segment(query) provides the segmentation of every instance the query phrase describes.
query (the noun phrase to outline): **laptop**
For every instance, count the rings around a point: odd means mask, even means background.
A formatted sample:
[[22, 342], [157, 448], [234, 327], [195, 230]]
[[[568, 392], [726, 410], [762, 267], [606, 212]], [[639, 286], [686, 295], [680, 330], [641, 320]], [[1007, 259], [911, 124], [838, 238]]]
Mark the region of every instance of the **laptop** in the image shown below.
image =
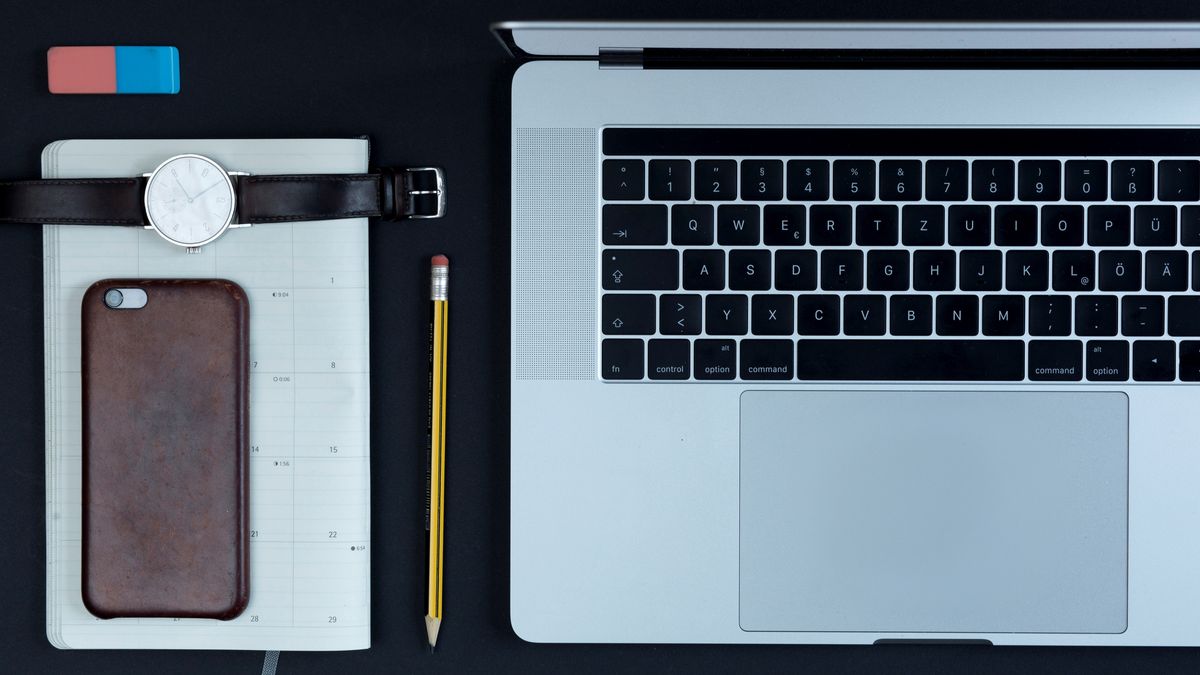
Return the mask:
[[1200, 645], [1200, 160], [1200, 24], [749, 24], [505, 23], [494, 30], [524, 60], [511, 81], [511, 623], [519, 637], [536, 642], [809, 643], [955, 642], [1042, 645]]

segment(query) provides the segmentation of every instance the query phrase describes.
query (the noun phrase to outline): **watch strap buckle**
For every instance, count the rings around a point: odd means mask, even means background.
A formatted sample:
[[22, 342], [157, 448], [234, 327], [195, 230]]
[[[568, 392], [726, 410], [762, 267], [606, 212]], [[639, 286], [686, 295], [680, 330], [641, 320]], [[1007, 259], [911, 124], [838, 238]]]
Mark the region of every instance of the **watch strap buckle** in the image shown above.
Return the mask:
[[384, 190], [382, 216], [389, 220], [441, 218], [445, 211], [445, 183], [443, 169], [435, 167], [413, 167], [400, 169], [384, 168], [379, 170], [383, 177]]

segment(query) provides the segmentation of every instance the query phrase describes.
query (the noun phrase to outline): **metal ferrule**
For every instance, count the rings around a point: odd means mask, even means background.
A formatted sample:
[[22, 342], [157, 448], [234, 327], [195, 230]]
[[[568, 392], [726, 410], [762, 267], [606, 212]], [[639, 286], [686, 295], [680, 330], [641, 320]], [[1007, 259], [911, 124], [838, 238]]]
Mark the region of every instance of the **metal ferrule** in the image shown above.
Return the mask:
[[434, 266], [431, 272], [431, 300], [434, 301], [448, 300], [448, 267], [440, 266]]

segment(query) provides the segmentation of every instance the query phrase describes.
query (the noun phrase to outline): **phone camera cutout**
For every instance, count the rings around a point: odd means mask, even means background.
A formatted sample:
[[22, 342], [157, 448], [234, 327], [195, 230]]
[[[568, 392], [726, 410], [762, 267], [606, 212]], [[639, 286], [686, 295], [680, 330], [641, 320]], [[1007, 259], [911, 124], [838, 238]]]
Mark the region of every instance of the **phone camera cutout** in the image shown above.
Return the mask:
[[111, 309], [128, 310], [133, 310], [143, 308], [147, 303], [147, 294], [145, 290], [140, 288], [110, 288], [104, 293], [103, 300], [106, 306]]
[[107, 306], [112, 309], [119, 308], [122, 304], [124, 297], [123, 293], [117, 289], [109, 289], [104, 296], [104, 301]]

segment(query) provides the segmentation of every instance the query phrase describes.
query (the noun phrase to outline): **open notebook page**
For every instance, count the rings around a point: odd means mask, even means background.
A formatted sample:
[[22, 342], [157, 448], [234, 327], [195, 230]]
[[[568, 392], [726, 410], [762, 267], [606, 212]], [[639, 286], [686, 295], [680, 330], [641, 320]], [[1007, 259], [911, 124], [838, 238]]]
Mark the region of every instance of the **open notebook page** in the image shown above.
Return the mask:
[[[230, 231], [192, 256], [146, 229], [125, 227], [47, 225], [44, 229], [47, 476], [47, 636], [59, 648], [318, 650], [364, 649], [370, 646], [369, 408], [367, 220], [354, 219], [292, 224], [266, 224]], [[197, 619], [95, 619], [83, 607], [80, 592], [80, 303], [85, 289], [96, 280], [111, 277], [156, 278], [217, 277], [237, 281], [248, 293], [251, 319], [250, 602], [242, 616], [227, 622]], [[42, 155], [45, 177], [138, 176], [174, 154], [198, 153], [210, 156], [228, 170], [262, 174], [363, 172], [369, 159], [366, 139], [318, 140], [70, 140], [51, 144]]]

